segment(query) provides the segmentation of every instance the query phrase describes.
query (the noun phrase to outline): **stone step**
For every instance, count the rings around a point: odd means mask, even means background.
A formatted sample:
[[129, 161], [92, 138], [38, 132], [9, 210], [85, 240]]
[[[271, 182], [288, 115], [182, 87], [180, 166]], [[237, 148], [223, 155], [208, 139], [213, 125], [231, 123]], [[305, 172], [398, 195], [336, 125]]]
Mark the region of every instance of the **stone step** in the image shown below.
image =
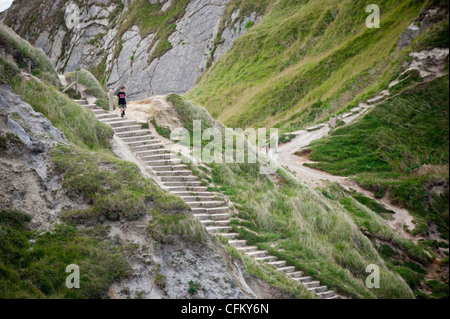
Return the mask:
[[192, 172], [188, 170], [182, 170], [178, 171], [155, 171], [156, 175], [163, 177], [164, 176], [189, 176]]
[[150, 132], [150, 131], [141, 129], [141, 130], [132, 131], [117, 133], [116, 135], [121, 138], [137, 137], [144, 136], [148, 136]]
[[133, 120], [129, 120], [119, 119], [121, 120], [107, 121], [102, 122], [114, 128], [119, 127], [135, 125], [137, 124], [137, 122]]
[[147, 164], [146, 165], [153, 167], [152, 168], [156, 166], [170, 166], [182, 164], [182, 161], [183, 160], [175, 158], [177, 159], [158, 160], [148, 161], [143, 161]]
[[271, 262], [268, 262], [268, 264], [275, 267], [275, 268], [284, 267], [286, 265], [286, 261], [275, 261]]
[[215, 214], [226, 213], [230, 210], [229, 209], [228, 207], [220, 207], [218, 208], [191, 208], [192, 212], [196, 214]]
[[229, 226], [230, 220], [212, 220], [208, 219], [206, 220], [200, 220], [200, 222], [203, 226], [207, 227], [208, 226]]
[[[321, 292], [317, 292], [316, 294], [323, 299], [329, 299], [327, 298], [338, 299], [340, 297], [336, 295], [334, 291], [329, 290], [327, 291]], [[336, 296], [337, 296], [338, 298], [332, 298]]]
[[[98, 120], [106, 124], [107, 123], [109, 124], [117, 122], [128, 121], [128, 119], [122, 118], [118, 115], [116, 113], [116, 117], [115, 118], [111, 118], [99, 119], [97, 117]], [[109, 114], [111, 114], [110, 112]]]
[[164, 185], [168, 187], [186, 186], [188, 187], [195, 186], [202, 186], [202, 182], [198, 181], [185, 181], [181, 182], [164, 182]]
[[73, 100], [74, 102], [79, 104], [82, 105], [87, 105], [88, 103], [88, 101], [84, 100]]
[[162, 154], [166, 154], [169, 152], [164, 148], [157, 148], [155, 149], [138, 152], [135, 152], [135, 155], [141, 157], [141, 158], [143, 157], [155, 155]]
[[257, 246], [243, 246], [241, 247], [236, 247], [237, 250], [244, 252], [251, 252], [259, 250]]
[[182, 164], [181, 165], [165, 166], [167, 165], [161, 166], [153, 166], [152, 168], [153, 172], [168, 171], [174, 171], [172, 172], [183, 171], [187, 169], [186, 165]]
[[[161, 141], [157, 139], [154, 139], [152, 136], [146, 135], [142, 136], [138, 136], [134, 137], [122, 138], [123, 141], [132, 149], [131, 145], [149, 146], [153, 146], [157, 144], [161, 144]], [[157, 147], [160, 148], [162, 147]]]
[[99, 109], [99, 107], [95, 104], [87, 104], [83, 105], [85, 108], [93, 110], [95, 109]]
[[309, 288], [307, 289], [312, 292], [317, 294], [318, 293], [325, 292], [329, 289], [328, 288], [327, 286], [317, 286], [319, 287]]
[[[143, 139], [136, 141], [130, 141], [126, 142], [132, 151], [133, 152], [137, 152], [146, 151], [164, 148], [164, 144], [162, 144], [160, 140], [156, 139], [153, 139], [153, 138], [149, 136], [144, 139]], [[133, 139], [137, 139], [135, 138], [130, 138]]]
[[224, 205], [224, 202], [220, 201], [196, 201], [194, 202], [186, 202], [186, 204], [192, 208], [210, 208], [219, 207]]
[[255, 257], [254, 260], [260, 262], [266, 262], [264, 263], [272, 262], [276, 261], [276, 257], [274, 256], [267, 256], [263, 257]]
[[205, 227], [208, 232], [213, 233], [226, 233], [230, 231], [232, 229], [231, 226], [207, 226], [209, 227]]
[[218, 196], [179, 196], [186, 202], [208, 202], [218, 200], [217, 197]]
[[312, 279], [312, 277], [308, 276], [304, 277], [293, 278], [293, 279], [299, 282], [304, 282], [302, 283], [310, 282]]
[[229, 239], [228, 244], [235, 247], [241, 247], [246, 245], [246, 240], [230, 240]]
[[[185, 191], [187, 192], [182, 191], [180, 192], [172, 192], [173, 195], [181, 197], [184, 196], [190, 196], [194, 197], [203, 196], [209, 196], [214, 194], [216, 193], [204, 192], [193, 192]], [[218, 194], [217, 195], [218, 197]]]
[[308, 282], [303, 282], [304, 286], [307, 288], [313, 288], [318, 287], [320, 286], [320, 282], [318, 281], [310, 281]]
[[105, 113], [107, 114], [97, 114], [95, 115], [98, 120], [107, 119], [117, 118], [117, 115], [113, 114]]
[[296, 272], [288, 273], [289, 276], [293, 278], [302, 278], [304, 275], [305, 274], [301, 271]]
[[245, 253], [247, 256], [256, 258], [257, 257], [266, 257], [267, 255], [267, 251], [253, 251], [251, 252]]
[[108, 112], [102, 109], [94, 109], [91, 111], [95, 114], [93, 115], [107, 114]]
[[144, 161], [149, 161], [164, 160], [168, 160], [173, 159], [182, 160], [170, 153], [164, 153], [162, 154], [157, 154], [153, 155], [141, 156], [139, 157]]
[[295, 267], [293, 266], [289, 266], [285, 267], [277, 268], [277, 270], [283, 272], [287, 274], [290, 273], [294, 273], [295, 271]]
[[238, 237], [240, 235], [237, 233], [220, 233], [219, 235], [223, 237], [224, 238], [229, 239], [227, 240], [232, 240]]
[[124, 132], [135, 131], [140, 129], [143, 127], [140, 125], [133, 125], [131, 126], [126, 126], [114, 127], [113, 129], [115, 133], [120, 133]]
[[161, 179], [162, 181], [167, 182], [175, 182], [192, 181], [198, 181], [198, 177], [196, 176], [162, 176]]
[[229, 222], [231, 215], [227, 213], [223, 213], [225, 214], [194, 214], [194, 217], [198, 218], [200, 220], [209, 220], [218, 221], [225, 220]]
[[[178, 187], [166, 187], [167, 190], [172, 193], [173, 192], [203, 192], [207, 191], [207, 187], [202, 186], [198, 187], [180, 186], [176, 186]], [[206, 208], [195, 208], [191, 210], [197, 213], [209, 213]], [[221, 211], [222, 213], [227, 212], [225, 211]]]

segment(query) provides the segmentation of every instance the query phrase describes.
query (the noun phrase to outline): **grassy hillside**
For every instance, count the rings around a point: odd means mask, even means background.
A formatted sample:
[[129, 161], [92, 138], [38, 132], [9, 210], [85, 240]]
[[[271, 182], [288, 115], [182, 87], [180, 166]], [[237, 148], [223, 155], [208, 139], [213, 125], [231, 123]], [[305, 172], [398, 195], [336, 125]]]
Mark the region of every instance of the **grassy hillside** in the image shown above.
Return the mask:
[[320, 121], [338, 112], [362, 96], [377, 93], [397, 75], [406, 53], [396, 49], [399, 37], [430, 1], [408, 0], [384, 0], [377, 3], [381, 9], [381, 29], [368, 29], [365, 24], [368, 14], [364, 10], [371, 1], [329, 0], [296, 1], [282, 0], [277, 1], [266, 1], [268, 11], [261, 22], [236, 41], [231, 51], [213, 66], [187, 95], [191, 99], [203, 105], [216, 118], [228, 126], [235, 127], [246, 127], [277, 126], [286, 131], [295, 130], [312, 122]]
[[[380, 208], [370, 202], [363, 205], [352, 199], [351, 203], [364, 213], [364, 219], [360, 217], [362, 213], [356, 213], [353, 207], [298, 183], [287, 172], [281, 170], [274, 176], [269, 177], [259, 174], [259, 164], [213, 164], [206, 166], [193, 167], [193, 172], [213, 191], [219, 192], [229, 197], [235, 205], [238, 212], [232, 220], [233, 230], [239, 233], [241, 239], [246, 239], [249, 244], [268, 251], [280, 259], [288, 261], [288, 265], [293, 265], [344, 295], [354, 298], [410, 298], [414, 296], [412, 290], [421, 285], [423, 275], [409, 285], [404, 281], [409, 281], [411, 276], [416, 276], [404, 269], [403, 263], [411, 261], [411, 266], [422, 270], [431, 260], [427, 247], [421, 244], [417, 245], [398, 234], [388, 226], [384, 219], [374, 212]], [[365, 285], [365, 267], [370, 264], [380, 265], [382, 275], [381, 289], [368, 289]], [[170, 98], [176, 109], [192, 108], [192, 112], [184, 111], [185, 117], [183, 121], [190, 123], [194, 120], [202, 117], [198, 107], [173, 94]], [[397, 267], [390, 267], [390, 260], [383, 255], [384, 246], [400, 251], [398, 259], [400, 263]], [[264, 274], [267, 281], [274, 280], [270, 274]], [[379, 238], [383, 239], [383, 245], [379, 245]], [[192, 124], [185, 127], [191, 131]], [[251, 265], [247, 263], [249, 272]]]
[[354, 176], [364, 187], [373, 190], [380, 199], [387, 193], [394, 202], [408, 209], [419, 222], [414, 233], [424, 233], [428, 230], [427, 223], [432, 222], [437, 224], [443, 238], [448, 239], [448, 231], [449, 223], [448, 188], [441, 193], [433, 193], [433, 187], [442, 183], [448, 185], [449, 143], [449, 80], [448, 75], [431, 82], [416, 84], [388, 100], [376, 106], [374, 110], [356, 123], [333, 131], [329, 137], [312, 143], [310, 159], [320, 162], [311, 166], [337, 175]]

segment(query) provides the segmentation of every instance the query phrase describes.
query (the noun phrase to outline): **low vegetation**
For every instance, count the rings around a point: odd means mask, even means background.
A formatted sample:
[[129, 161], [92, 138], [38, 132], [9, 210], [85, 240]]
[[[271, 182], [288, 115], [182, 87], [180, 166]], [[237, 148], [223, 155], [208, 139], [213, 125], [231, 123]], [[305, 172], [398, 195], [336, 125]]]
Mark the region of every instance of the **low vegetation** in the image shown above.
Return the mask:
[[[413, 85], [392, 98], [378, 105], [366, 116], [354, 124], [334, 130], [329, 137], [312, 143], [309, 159], [320, 162], [309, 166], [330, 172], [335, 175], [352, 176], [364, 187], [372, 191], [380, 198], [386, 195], [395, 203], [408, 209], [416, 219], [417, 225], [414, 234], [425, 234], [428, 230], [427, 224], [431, 222], [437, 225], [442, 237], [448, 240], [449, 223], [448, 216], [449, 209], [448, 202], [449, 197], [448, 186], [449, 144], [448, 140], [449, 130], [449, 78], [446, 76], [429, 82]], [[433, 186], [444, 185], [443, 192], [434, 192]]]
[[[108, 242], [72, 227], [64, 224], [56, 224], [49, 230], [43, 233], [30, 231], [26, 224], [32, 219], [28, 214], [14, 211], [2, 211], [0, 213], [0, 248], [2, 252], [2, 257], [0, 261], [0, 298], [5, 299], [42, 298], [57, 299], [71, 299], [102, 298], [110, 284], [126, 277], [131, 273], [131, 267], [124, 258], [122, 249], [114, 246]], [[65, 286], [66, 278], [71, 274], [65, 272], [67, 266], [72, 264], [78, 265], [80, 269], [80, 289], [70, 289]]]
[[[109, 98], [99, 82], [98, 81], [95, 76], [88, 71], [83, 69], [79, 70], [79, 83], [86, 87], [86, 93], [95, 97], [97, 100], [95, 103], [97, 106], [105, 110], [109, 111]], [[75, 81], [75, 71], [70, 73], [66, 74], [66, 78], [71, 82]], [[117, 108], [117, 98], [113, 98], [113, 102]]]
[[22, 39], [9, 28], [2, 23], [0, 23], [0, 46], [5, 50], [6, 56], [11, 56], [8, 60], [2, 55], [0, 59], [0, 80], [6, 81], [7, 77], [5, 75], [14, 71], [12, 75], [15, 75], [19, 69], [24, 69], [28, 71], [28, 65], [30, 65], [32, 74], [37, 77], [55, 86], [59, 85], [59, 79], [50, 61], [43, 51], [34, 47], [28, 42]]
[[65, 218], [73, 221], [89, 219], [132, 220], [138, 219], [151, 209], [156, 213], [168, 213], [185, 212], [188, 208], [181, 199], [164, 192], [150, 180], [143, 177], [138, 167], [132, 163], [119, 160], [107, 153], [93, 153], [77, 147], [72, 147], [60, 145], [50, 153], [58, 171], [64, 176], [63, 186], [69, 191], [70, 196], [75, 198], [82, 196], [91, 206], [86, 210], [65, 212]]

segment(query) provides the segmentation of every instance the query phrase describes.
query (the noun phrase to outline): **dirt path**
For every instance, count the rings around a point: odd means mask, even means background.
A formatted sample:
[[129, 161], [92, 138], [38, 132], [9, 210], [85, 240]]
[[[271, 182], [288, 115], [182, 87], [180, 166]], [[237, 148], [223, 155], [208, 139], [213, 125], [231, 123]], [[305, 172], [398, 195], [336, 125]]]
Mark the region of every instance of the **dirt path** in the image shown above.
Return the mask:
[[[323, 186], [325, 181], [337, 182], [343, 187], [348, 190], [354, 190], [376, 201], [395, 213], [392, 220], [386, 220], [387, 224], [400, 233], [416, 242], [420, 238], [415, 238], [404, 230], [405, 224], [410, 230], [414, 230], [413, 218], [407, 210], [393, 204], [386, 196], [381, 199], [376, 199], [373, 193], [364, 189], [358, 185], [356, 181], [345, 177], [331, 175], [331, 174], [304, 166], [307, 163], [314, 163], [305, 156], [299, 156], [294, 154], [311, 144], [312, 141], [320, 139], [328, 135], [331, 129], [328, 124], [321, 124], [314, 127], [291, 133], [297, 136], [289, 142], [279, 146], [278, 151], [279, 161], [280, 165], [285, 166], [296, 175], [298, 179], [305, 182], [314, 188]], [[389, 89], [401, 82], [401, 76], [409, 71], [414, 70], [419, 71], [421, 77], [428, 81], [432, 79], [446, 74], [445, 67], [446, 61], [449, 54], [449, 49], [444, 49], [437, 48], [430, 50], [426, 50], [411, 53], [412, 62], [398, 78], [389, 84]], [[371, 109], [374, 104], [382, 101], [391, 94], [386, 90], [375, 97], [369, 100], [365, 103], [360, 103], [358, 107], [351, 110], [349, 113], [343, 114], [342, 119], [346, 125], [351, 123], [359, 118]]]
[[[405, 224], [412, 231], [416, 226], [412, 223], [413, 218], [406, 209], [393, 205], [387, 197], [380, 200], [375, 198], [373, 193], [364, 189], [358, 185], [356, 181], [345, 177], [337, 176], [305, 166], [304, 163], [314, 163], [305, 156], [299, 156], [294, 154], [307, 146], [313, 141], [320, 139], [328, 135], [331, 129], [326, 123], [306, 130], [304, 130], [293, 133], [297, 135], [294, 139], [287, 143], [279, 146], [279, 164], [286, 167], [299, 179], [305, 182], [313, 188], [324, 186], [325, 182], [336, 182], [349, 191], [355, 190], [367, 197], [377, 201], [388, 209], [394, 211], [393, 220], [386, 220], [387, 224], [405, 236], [415, 241], [417, 240], [403, 229]], [[370, 110], [372, 106], [361, 102], [360, 106], [343, 115], [343, 121], [347, 124], [352, 122]]]

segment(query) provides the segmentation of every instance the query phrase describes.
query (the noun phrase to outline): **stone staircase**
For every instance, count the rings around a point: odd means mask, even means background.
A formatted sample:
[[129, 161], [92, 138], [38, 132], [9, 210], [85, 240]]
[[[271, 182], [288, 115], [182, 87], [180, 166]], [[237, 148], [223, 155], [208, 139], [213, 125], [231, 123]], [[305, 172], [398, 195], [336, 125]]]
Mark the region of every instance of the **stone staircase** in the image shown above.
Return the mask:
[[286, 261], [279, 260], [274, 256], [270, 256], [268, 252], [259, 250], [256, 246], [248, 246], [246, 241], [237, 239], [238, 233], [233, 233], [230, 225], [231, 211], [224, 201], [220, 199], [220, 194], [208, 191], [199, 180], [176, 155], [170, 153], [163, 143], [148, 130], [142, 129], [142, 125], [134, 121], [123, 118], [99, 108], [94, 104], [89, 104], [84, 100], [74, 100], [79, 104], [91, 110], [98, 120], [112, 127], [116, 135], [128, 146], [135, 156], [141, 159], [153, 175], [157, 176], [157, 181], [163, 189], [183, 199], [208, 232], [226, 238], [229, 244], [256, 261], [264, 262], [285, 274], [293, 280], [304, 285], [309, 290], [323, 299], [337, 299], [341, 297], [310, 276], [305, 275], [302, 271], [297, 271], [294, 266], [287, 266]]

